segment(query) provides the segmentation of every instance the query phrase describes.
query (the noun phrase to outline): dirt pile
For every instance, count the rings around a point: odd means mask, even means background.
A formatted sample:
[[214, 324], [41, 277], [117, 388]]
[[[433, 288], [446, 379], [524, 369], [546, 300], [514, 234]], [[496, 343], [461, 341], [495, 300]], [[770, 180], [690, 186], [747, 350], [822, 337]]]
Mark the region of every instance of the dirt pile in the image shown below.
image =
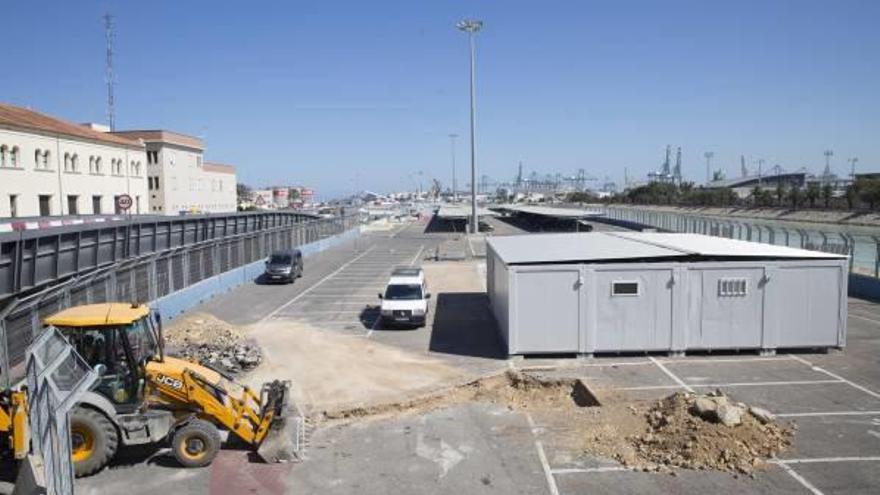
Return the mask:
[[404, 414], [423, 414], [436, 409], [469, 402], [481, 402], [501, 405], [511, 410], [528, 412], [548, 435], [546, 442], [564, 449], [615, 460], [634, 470], [668, 472], [675, 475], [673, 468], [726, 471], [736, 474], [749, 474], [792, 444], [793, 429], [776, 422], [768, 412], [733, 401], [721, 394], [701, 395], [678, 393], [657, 401], [633, 401], [608, 391], [592, 390], [579, 379], [547, 378], [508, 371], [406, 401], [335, 410], [325, 410], [318, 420], [347, 422], [356, 419], [389, 417]]
[[233, 374], [254, 369], [262, 362], [262, 352], [257, 344], [246, 338], [242, 330], [208, 314], [196, 313], [184, 317], [174, 323], [166, 331], [165, 337], [169, 355], [175, 355], [190, 359], [194, 359], [205, 365]]
[[665, 466], [673, 466], [695, 469], [712, 469], [744, 474], [751, 474], [754, 469], [762, 466], [765, 460], [772, 457], [791, 446], [793, 430], [774, 421], [771, 415], [762, 409], [749, 407], [741, 403], [736, 403], [720, 393], [703, 396], [681, 393], [675, 394], [658, 401], [650, 407], [645, 415], [649, 430], [643, 434], [630, 437], [641, 459], [650, 462], [644, 467], [660, 469]]

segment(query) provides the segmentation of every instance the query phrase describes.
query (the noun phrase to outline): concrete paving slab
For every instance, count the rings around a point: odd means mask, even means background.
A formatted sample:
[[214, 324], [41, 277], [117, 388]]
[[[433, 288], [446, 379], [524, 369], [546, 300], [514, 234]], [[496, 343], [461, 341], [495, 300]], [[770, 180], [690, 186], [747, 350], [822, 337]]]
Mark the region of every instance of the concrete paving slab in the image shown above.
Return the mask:
[[789, 359], [777, 360], [764, 360], [759, 359], [740, 362], [679, 362], [671, 361], [663, 362], [665, 366], [689, 385], [700, 385], [734, 383], [778, 382], [801, 382], [806, 381], [829, 380], [828, 376], [813, 370], [799, 362]]
[[830, 462], [790, 465], [794, 470], [820, 492], [829, 495], [839, 494], [844, 495], [872, 495], [877, 493], [880, 486], [880, 461], [866, 461]]
[[843, 383], [820, 384], [788, 386], [739, 387], [724, 390], [737, 400], [753, 405], [765, 408], [775, 413], [802, 413], [856, 411], [875, 411], [880, 410], [880, 401], [866, 394]]
[[779, 457], [783, 459], [790, 458], [858, 457], [871, 456], [880, 456], [880, 413], [872, 416], [833, 416], [790, 418], [784, 418], [796, 424], [798, 428], [793, 449]]
[[548, 492], [529, 427], [524, 417], [501, 408], [482, 404], [470, 404], [438, 411], [419, 417], [408, 417], [390, 421], [367, 422], [344, 428], [332, 428], [316, 434], [308, 463], [291, 472], [288, 484], [297, 487], [297, 493], [345, 494], [353, 493], [374, 494], [455, 493], [538, 494]]
[[780, 469], [773, 468], [758, 474], [755, 479], [744, 477], [735, 478], [731, 474], [700, 471], [678, 471], [677, 475], [641, 473], [622, 471], [558, 474], [556, 478], [560, 494], [593, 493], [608, 493], [641, 495], [647, 493], [667, 494], [674, 493], [709, 493], [715, 495], [766, 494], [793, 494], [801, 495], [807, 493], [801, 485]]

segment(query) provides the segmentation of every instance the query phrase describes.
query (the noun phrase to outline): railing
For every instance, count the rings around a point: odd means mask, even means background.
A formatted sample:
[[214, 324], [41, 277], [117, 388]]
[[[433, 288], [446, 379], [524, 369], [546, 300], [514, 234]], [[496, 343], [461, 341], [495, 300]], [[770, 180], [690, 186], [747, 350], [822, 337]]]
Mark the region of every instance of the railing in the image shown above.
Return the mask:
[[[0, 389], [10, 386], [23, 376], [26, 348], [42, 329], [41, 319], [69, 306], [113, 301], [130, 302], [150, 302], [211, 277], [265, 258], [273, 251], [292, 248], [320, 240], [352, 229], [360, 223], [357, 215], [325, 219], [303, 219], [295, 223], [265, 222], [260, 229], [253, 225], [234, 227], [230, 225], [221, 228], [213, 222], [178, 231], [179, 235], [166, 232], [165, 237], [186, 237], [178, 241], [160, 244], [166, 248], [159, 251], [153, 243], [150, 249], [133, 249], [129, 256], [87, 271], [79, 270], [76, 274], [27, 295], [9, 299], [5, 305], [0, 301]], [[150, 237], [155, 240], [156, 229], [152, 228]], [[102, 250], [89, 248], [93, 254]], [[192, 235], [183, 236], [188, 229]], [[62, 258], [56, 252], [55, 260]], [[135, 228], [134, 237], [139, 237]]]
[[610, 206], [604, 208], [605, 217], [614, 221], [634, 223], [655, 228], [663, 231], [701, 234], [836, 253], [850, 256], [849, 267], [851, 272], [880, 278], [880, 228], [877, 235], [846, 230], [842, 228], [832, 231], [817, 227], [776, 225], [764, 221], [744, 218], [726, 219], [681, 212], [659, 211], [629, 207], [616, 207]]

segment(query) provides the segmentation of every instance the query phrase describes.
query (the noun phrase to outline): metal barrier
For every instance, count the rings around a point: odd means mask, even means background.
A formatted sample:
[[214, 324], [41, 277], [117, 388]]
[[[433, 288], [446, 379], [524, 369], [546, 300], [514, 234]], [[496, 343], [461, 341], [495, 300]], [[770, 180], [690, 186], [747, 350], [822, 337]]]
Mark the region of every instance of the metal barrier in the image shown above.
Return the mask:
[[74, 470], [71, 455], [71, 445], [69, 413], [85, 392], [98, 380], [99, 376], [77, 353], [57, 329], [40, 333], [27, 351], [27, 379], [29, 399], [29, 418], [31, 437], [31, 453], [42, 458], [47, 495], [72, 495], [74, 491]]
[[694, 233], [793, 247], [849, 255], [849, 268], [851, 272], [880, 278], [880, 236], [842, 231], [831, 232], [816, 228], [800, 228], [768, 224], [759, 220], [745, 219], [724, 219], [683, 212], [672, 212], [610, 206], [603, 208], [606, 218], [616, 221], [653, 227], [664, 231]]
[[321, 240], [348, 230], [359, 224], [359, 216], [351, 216], [312, 220], [222, 236], [212, 235], [201, 241], [160, 251], [154, 251], [122, 259], [114, 263], [75, 275], [42, 290], [11, 301], [0, 309], [0, 389], [11, 386], [24, 376], [24, 364], [27, 346], [40, 333], [42, 318], [70, 306], [111, 301], [127, 301], [148, 302], [193, 285], [210, 277], [259, 260], [278, 250], [291, 248]]

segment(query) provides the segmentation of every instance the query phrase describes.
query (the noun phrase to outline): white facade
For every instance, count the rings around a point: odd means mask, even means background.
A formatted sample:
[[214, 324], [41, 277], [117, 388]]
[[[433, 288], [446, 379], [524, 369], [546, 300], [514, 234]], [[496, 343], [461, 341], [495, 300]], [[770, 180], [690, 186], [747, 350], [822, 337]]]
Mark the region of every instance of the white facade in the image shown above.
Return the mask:
[[146, 156], [149, 196], [149, 210], [151, 214], [172, 215], [195, 213], [211, 213], [232, 212], [237, 211], [236, 182], [235, 168], [227, 165], [203, 163], [203, 142], [197, 138], [163, 130], [118, 131], [115, 135], [144, 140], [146, 147]]
[[115, 197], [126, 193], [133, 198], [132, 214], [148, 213], [145, 147], [138, 141], [118, 138], [78, 125], [64, 122], [35, 112], [0, 104], [0, 218], [75, 215], [110, 214], [115, 213]]

